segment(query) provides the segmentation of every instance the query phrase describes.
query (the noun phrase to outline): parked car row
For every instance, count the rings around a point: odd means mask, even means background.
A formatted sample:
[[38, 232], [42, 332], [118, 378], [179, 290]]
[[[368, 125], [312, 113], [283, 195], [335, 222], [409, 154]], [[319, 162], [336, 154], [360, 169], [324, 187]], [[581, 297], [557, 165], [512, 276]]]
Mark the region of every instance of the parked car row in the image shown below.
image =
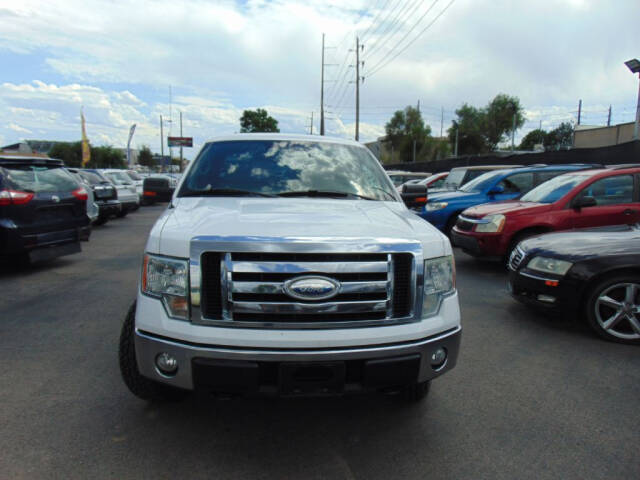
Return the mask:
[[[640, 344], [640, 165], [605, 166], [585, 164], [517, 167], [493, 169], [469, 181], [453, 191], [433, 193], [414, 184], [403, 187], [405, 201], [416, 213], [449, 236], [453, 245], [461, 248], [463, 252], [477, 258], [505, 262], [509, 271], [509, 287], [514, 298], [537, 309], [562, 314], [575, 314], [586, 321], [597, 334], [612, 341]], [[418, 203], [423, 195], [424, 205]]]
[[[112, 217], [124, 217], [130, 212], [138, 209], [144, 196], [144, 182], [167, 181], [175, 187], [176, 178], [155, 175], [143, 178], [132, 170], [66, 168], [62, 161], [39, 155], [1, 154], [0, 159], [0, 259], [11, 259], [26, 262], [34, 262], [71, 254], [81, 251], [80, 241], [88, 241], [91, 233], [91, 225], [102, 225]], [[166, 196], [159, 200], [169, 200]]]

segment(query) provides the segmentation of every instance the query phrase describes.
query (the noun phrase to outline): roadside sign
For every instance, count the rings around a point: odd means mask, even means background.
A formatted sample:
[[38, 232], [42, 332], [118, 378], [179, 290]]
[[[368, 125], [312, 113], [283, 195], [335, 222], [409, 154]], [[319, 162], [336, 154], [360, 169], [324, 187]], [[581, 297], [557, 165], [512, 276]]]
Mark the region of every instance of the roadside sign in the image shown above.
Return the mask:
[[173, 137], [169, 136], [168, 139], [168, 146], [171, 147], [192, 147], [193, 145], [193, 138], [191, 137]]

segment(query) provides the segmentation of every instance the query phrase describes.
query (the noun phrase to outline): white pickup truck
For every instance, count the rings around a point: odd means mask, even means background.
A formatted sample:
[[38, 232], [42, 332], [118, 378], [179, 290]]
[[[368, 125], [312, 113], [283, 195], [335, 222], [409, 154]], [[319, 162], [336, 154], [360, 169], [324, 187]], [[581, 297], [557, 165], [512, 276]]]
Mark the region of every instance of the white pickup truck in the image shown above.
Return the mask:
[[208, 141], [182, 177], [169, 206], [153, 227], [147, 242], [137, 299], [126, 317], [121, 334], [119, 357], [124, 382], [135, 395], [146, 400], [176, 399], [193, 389], [220, 395], [330, 395], [372, 391], [401, 392], [414, 401], [425, 397], [432, 379], [455, 367], [461, 338], [461, 323], [452, 251], [448, 238], [407, 209], [387, 175], [368, 149], [355, 142], [324, 137], [271, 134], [241, 134]]

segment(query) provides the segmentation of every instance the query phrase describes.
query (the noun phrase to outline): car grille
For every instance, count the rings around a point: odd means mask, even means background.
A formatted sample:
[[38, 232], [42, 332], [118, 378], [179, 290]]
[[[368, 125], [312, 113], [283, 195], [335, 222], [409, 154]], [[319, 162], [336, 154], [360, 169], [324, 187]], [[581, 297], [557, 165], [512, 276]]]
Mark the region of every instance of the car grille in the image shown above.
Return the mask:
[[[204, 252], [201, 257], [201, 308], [203, 318], [207, 320], [225, 320], [235, 322], [290, 325], [294, 324], [335, 323], [390, 320], [409, 317], [412, 313], [415, 286], [414, 259], [412, 253], [330, 253]], [[337, 294], [331, 298], [322, 300], [292, 298], [285, 291], [284, 284], [289, 280], [307, 276], [321, 276], [339, 282], [340, 287]]]
[[508, 262], [508, 268], [513, 271], [517, 270], [525, 256], [525, 252], [519, 247], [516, 247], [510, 255]]

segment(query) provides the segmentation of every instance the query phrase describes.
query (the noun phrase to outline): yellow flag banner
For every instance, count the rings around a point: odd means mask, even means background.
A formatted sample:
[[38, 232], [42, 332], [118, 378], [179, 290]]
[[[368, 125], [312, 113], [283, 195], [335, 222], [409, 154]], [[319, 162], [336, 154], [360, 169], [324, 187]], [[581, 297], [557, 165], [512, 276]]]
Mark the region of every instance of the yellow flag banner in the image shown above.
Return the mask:
[[88, 139], [86, 133], [85, 123], [85, 119], [82, 110], [81, 115], [82, 137], [82, 167], [86, 167], [90, 159], [90, 148]]

